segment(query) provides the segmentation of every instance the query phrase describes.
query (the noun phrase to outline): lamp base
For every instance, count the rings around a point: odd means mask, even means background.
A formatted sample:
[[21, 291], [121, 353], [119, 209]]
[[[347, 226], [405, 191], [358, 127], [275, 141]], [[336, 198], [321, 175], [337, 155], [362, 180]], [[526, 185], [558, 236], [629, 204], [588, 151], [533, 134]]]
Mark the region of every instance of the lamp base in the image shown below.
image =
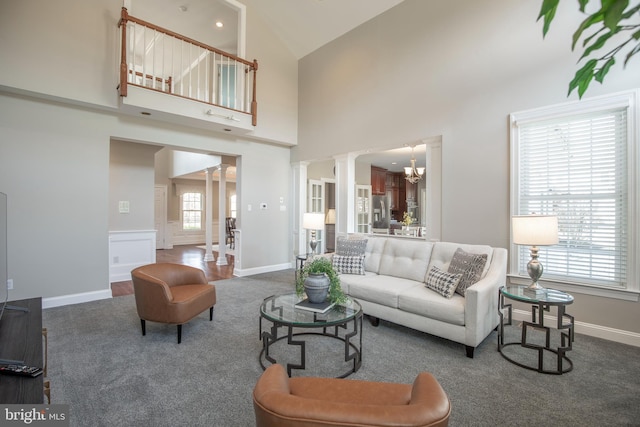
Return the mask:
[[547, 289], [541, 286], [536, 282], [535, 282], [530, 285], [530, 286], [525, 288], [524, 293], [529, 296], [532, 296], [537, 297], [545, 295], [547, 291]]

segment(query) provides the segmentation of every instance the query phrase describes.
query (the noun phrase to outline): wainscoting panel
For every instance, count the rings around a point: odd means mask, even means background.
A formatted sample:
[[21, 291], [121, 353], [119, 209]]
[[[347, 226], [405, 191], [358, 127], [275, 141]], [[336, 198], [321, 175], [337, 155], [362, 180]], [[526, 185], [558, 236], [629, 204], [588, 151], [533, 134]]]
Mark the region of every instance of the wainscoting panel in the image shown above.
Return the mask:
[[[186, 231], [182, 230], [179, 222], [176, 222], [175, 226], [172, 230], [172, 234], [171, 238], [172, 242], [172, 246], [179, 245], [193, 245], [206, 243], [206, 231], [205, 229], [194, 231]], [[219, 221], [215, 220], [212, 223], [212, 243], [219, 243], [219, 236], [218, 227]]]
[[142, 265], [153, 263], [156, 261], [156, 230], [133, 230], [129, 231], [109, 231], [109, 249], [110, 283], [131, 280], [130, 271]]

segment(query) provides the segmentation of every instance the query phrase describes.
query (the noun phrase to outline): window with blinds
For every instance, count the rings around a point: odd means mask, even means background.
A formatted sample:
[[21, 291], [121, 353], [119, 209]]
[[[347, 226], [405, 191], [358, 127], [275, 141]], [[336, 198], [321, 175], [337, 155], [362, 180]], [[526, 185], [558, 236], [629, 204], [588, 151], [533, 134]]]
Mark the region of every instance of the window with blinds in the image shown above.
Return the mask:
[[[624, 105], [606, 105], [606, 108], [589, 108], [583, 113], [578, 107], [574, 115], [565, 107], [559, 115], [550, 110], [545, 113], [512, 115], [512, 215], [538, 214], [558, 216], [559, 244], [539, 248], [539, 258], [544, 267], [544, 279], [560, 282], [586, 284], [626, 290], [629, 278], [630, 249], [630, 215], [637, 215], [629, 207], [630, 164], [629, 159], [629, 109]], [[530, 258], [530, 247], [516, 245], [511, 273], [527, 277], [526, 265]]]

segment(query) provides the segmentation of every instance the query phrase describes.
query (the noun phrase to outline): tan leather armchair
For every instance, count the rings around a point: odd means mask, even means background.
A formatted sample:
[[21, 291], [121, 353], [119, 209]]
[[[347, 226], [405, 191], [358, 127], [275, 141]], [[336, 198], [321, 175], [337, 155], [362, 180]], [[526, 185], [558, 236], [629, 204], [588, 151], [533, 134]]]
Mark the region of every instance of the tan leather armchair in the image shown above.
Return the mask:
[[142, 334], [146, 336], [146, 320], [177, 325], [178, 343], [181, 343], [182, 326], [209, 307], [209, 317], [211, 322], [213, 315], [213, 307], [216, 302], [216, 291], [214, 285], [208, 284], [204, 272], [200, 269], [180, 264], [166, 263], [158, 263], [141, 266], [131, 272], [137, 311], [141, 321]]
[[253, 394], [253, 401], [257, 427], [283, 427], [302, 426], [306, 427], [331, 426], [447, 426], [451, 409], [448, 397], [438, 382], [431, 374], [423, 372], [418, 375], [413, 384], [399, 384], [346, 379], [307, 377], [289, 378], [281, 365], [275, 364], [268, 367], [256, 383]]

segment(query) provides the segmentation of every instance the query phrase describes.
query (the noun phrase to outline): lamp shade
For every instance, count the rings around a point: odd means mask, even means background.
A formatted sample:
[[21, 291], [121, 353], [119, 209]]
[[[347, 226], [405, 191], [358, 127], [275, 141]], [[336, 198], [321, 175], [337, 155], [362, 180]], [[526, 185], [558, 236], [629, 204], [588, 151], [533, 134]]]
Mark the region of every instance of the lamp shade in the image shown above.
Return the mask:
[[335, 209], [328, 209], [325, 219], [325, 224], [335, 224], [336, 222], [336, 213]]
[[513, 243], [520, 245], [528, 245], [532, 246], [545, 245], [552, 245], [558, 243], [558, 221], [557, 216], [535, 215], [524, 215], [522, 216], [512, 216], [512, 223]]
[[324, 213], [303, 213], [303, 223], [302, 228], [310, 230], [320, 230], [324, 228]]

